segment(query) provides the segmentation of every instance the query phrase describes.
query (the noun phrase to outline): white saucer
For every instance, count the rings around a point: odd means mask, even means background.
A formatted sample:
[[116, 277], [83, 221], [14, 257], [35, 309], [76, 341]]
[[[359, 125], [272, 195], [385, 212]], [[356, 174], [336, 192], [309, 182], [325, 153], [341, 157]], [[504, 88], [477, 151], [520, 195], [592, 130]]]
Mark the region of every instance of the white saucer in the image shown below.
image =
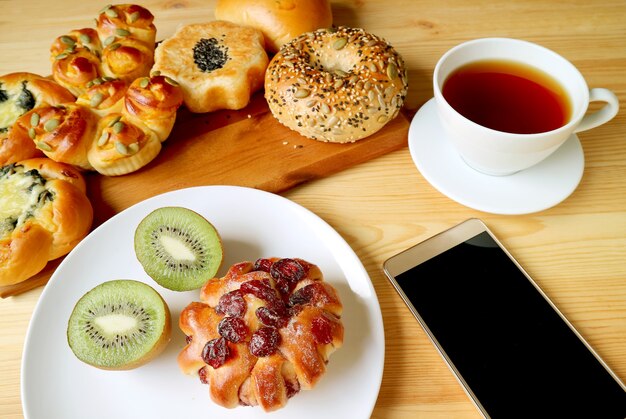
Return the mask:
[[584, 169], [584, 154], [580, 143], [575, 133], [557, 151], [535, 166], [508, 176], [492, 176], [481, 173], [469, 167], [462, 159], [448, 139], [437, 114], [435, 102], [432, 98], [421, 107], [411, 122], [408, 137], [409, 148], [413, 161], [421, 173], [428, 182], [446, 196], [470, 208], [496, 214], [527, 214], [547, 209], [563, 201], [575, 190], [581, 179]]

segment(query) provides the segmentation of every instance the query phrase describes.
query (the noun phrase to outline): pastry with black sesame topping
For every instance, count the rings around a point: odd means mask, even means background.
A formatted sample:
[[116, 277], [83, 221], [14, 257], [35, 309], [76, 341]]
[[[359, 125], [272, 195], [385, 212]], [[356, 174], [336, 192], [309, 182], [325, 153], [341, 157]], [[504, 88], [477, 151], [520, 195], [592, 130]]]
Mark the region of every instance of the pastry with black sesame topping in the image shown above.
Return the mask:
[[153, 70], [177, 80], [183, 91], [184, 104], [191, 112], [198, 113], [210, 112], [222, 109], [242, 109], [248, 104], [252, 94], [263, 86], [264, 74], [269, 61], [266, 51], [262, 33], [255, 29], [223, 21], [214, 21], [207, 23], [186, 25], [179, 28], [173, 36], [159, 44], [155, 52], [155, 63]]

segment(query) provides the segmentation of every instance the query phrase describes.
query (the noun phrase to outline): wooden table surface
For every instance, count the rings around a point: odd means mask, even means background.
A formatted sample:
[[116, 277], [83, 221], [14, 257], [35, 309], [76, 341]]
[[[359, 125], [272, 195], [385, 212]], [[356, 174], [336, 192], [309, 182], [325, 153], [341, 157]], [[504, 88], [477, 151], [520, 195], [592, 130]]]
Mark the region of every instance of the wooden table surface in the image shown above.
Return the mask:
[[[385, 327], [386, 353], [383, 379], [373, 418], [475, 418], [479, 415], [380, 269], [384, 259], [471, 216], [483, 219], [622, 380], [626, 380], [626, 118], [624, 110], [610, 123], [579, 135], [585, 154], [585, 171], [579, 187], [568, 199], [551, 209], [527, 215], [505, 216], [479, 212], [454, 202], [434, 189], [414, 166], [407, 147], [282, 194], [309, 209], [333, 226], [349, 243], [368, 270], [380, 302]], [[566, 57], [581, 70], [590, 87], [611, 88], [624, 104], [626, 99], [626, 1], [620, 0], [592, 2], [579, 0], [552, 1], [402, 0], [333, 0], [335, 24], [360, 26], [389, 40], [404, 57], [409, 69], [410, 90], [406, 108], [415, 111], [432, 96], [431, 77], [436, 61], [446, 50], [463, 41], [482, 37], [501, 36], [519, 38], [542, 44]], [[88, 26], [103, 4], [76, 0], [4, 0], [0, 17], [0, 74], [16, 71], [50, 74], [48, 52], [52, 39], [70, 29]], [[0, 301], [0, 417], [22, 418], [20, 394], [20, 361], [29, 320], [43, 288]], [[140, 3], [153, 12], [159, 40], [171, 34], [178, 24], [213, 20], [214, 0], [153, 0]], [[345, 397], [359, 398], [346, 389]]]

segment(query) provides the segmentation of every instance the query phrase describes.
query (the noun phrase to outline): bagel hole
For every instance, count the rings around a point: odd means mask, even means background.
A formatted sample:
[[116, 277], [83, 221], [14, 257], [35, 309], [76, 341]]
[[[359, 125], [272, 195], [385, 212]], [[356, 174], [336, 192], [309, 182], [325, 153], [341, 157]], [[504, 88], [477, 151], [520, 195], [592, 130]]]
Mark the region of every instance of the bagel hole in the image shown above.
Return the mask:
[[318, 56], [310, 55], [310, 61], [311, 66], [320, 71], [330, 73], [334, 75], [335, 72], [339, 70], [349, 74], [355, 69], [354, 54], [348, 54], [347, 51], [333, 51], [332, 54], [321, 54]]

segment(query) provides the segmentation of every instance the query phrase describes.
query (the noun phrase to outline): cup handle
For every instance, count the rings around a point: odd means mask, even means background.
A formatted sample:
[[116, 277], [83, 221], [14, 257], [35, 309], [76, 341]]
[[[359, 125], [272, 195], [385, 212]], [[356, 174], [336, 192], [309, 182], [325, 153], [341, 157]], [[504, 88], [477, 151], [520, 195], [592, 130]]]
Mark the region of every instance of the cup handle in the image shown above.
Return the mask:
[[599, 101], [606, 102], [606, 105], [599, 110], [591, 114], [585, 115], [574, 131], [575, 132], [580, 132], [594, 128], [607, 122], [613, 118], [617, 113], [619, 109], [619, 102], [617, 96], [610, 90], [603, 88], [594, 88], [589, 91], [589, 102]]

